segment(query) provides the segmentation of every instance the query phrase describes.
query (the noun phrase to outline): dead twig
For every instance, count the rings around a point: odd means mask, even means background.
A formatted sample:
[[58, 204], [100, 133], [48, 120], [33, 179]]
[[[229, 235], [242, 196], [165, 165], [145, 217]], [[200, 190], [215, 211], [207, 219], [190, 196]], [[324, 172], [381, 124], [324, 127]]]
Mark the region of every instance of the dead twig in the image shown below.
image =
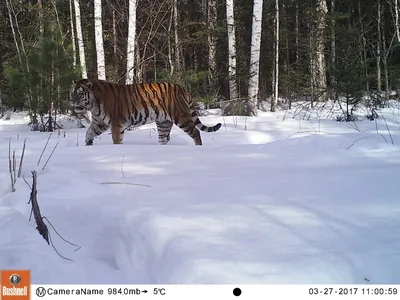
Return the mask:
[[73, 246], [77, 247], [79, 248], [75, 250], [75, 251], [81, 248], [81, 247], [67, 240], [61, 236], [49, 220], [45, 217], [42, 218], [45, 219], [49, 224], [58, 236], [64, 241], [69, 244]]
[[12, 166], [15, 159], [15, 150], [14, 153], [14, 158], [12, 161], [11, 156], [11, 138], [10, 136], [9, 143], [9, 166], [10, 178], [11, 182], [12, 192], [15, 192], [15, 179], [13, 175], [13, 173]]
[[52, 134], [51, 132], [44, 147], [38, 161], [37, 165], [39, 165], [42, 157], [45, 150], [52, 135]]
[[107, 184], [105, 185], [114, 184], [119, 184], [124, 185], [122, 184], [129, 185], [139, 186], [146, 187], [151, 187], [150, 185], [140, 184], [131, 183], [127, 182], [102, 182], [99, 184]]
[[381, 116], [383, 119], [387, 130], [391, 141], [392, 145], [395, 146], [394, 141], [392, 137], [391, 132], [384, 116], [383, 115], [382, 113]]
[[26, 142], [26, 138], [25, 138], [22, 151], [21, 158], [19, 166], [18, 174], [18, 178], [20, 178], [21, 177], [22, 167], [24, 157]]
[[16, 161], [15, 150], [13, 150], [13, 183], [15, 187], [16, 179]]
[[121, 172], [123, 176], [123, 178], [125, 178], [126, 179], [123, 168], [123, 164], [125, 156], [122, 157], [121, 166]]
[[59, 143], [59, 141], [58, 141], [55, 146], [49, 157], [46, 162], [42, 169], [43, 171], [47, 165], [47, 164], [52, 156], [57, 147]]
[[12, 173], [12, 169], [11, 156], [11, 136], [9, 139], [9, 172]]
[[327, 134], [331, 134], [333, 133], [322, 131], [316, 131], [311, 130], [307, 131], [302, 131], [291, 134], [284, 139], [289, 139], [291, 137], [299, 134], [314, 133], [313, 135], [318, 135], [320, 133]]
[[[354, 144], [360, 140], [368, 138], [372, 138], [375, 136], [369, 136], [365, 137], [362, 137], [355, 140], [351, 145], [346, 148], [346, 150], [349, 150]], [[380, 133], [378, 134], [383, 138], [386, 143], [387, 143], [387, 142], [384, 136]]]

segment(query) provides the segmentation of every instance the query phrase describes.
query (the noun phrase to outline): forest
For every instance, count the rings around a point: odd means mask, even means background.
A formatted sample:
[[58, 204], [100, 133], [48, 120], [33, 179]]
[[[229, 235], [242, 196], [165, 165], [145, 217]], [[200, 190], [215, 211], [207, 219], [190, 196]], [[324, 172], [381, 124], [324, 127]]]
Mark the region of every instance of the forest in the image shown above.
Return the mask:
[[[123, 84], [166, 81], [181, 84], [203, 108], [221, 108], [224, 115], [257, 115], [258, 110], [275, 112], [282, 104], [289, 108], [293, 102], [304, 101], [312, 107], [316, 102], [337, 101], [345, 103], [343, 120], [352, 121], [350, 106], [364, 105], [373, 112], [374, 108], [382, 107], [391, 99], [397, 99], [400, 86], [400, 33], [398, 0], [192, 0], [2, 0], [0, 4], [0, 108], [2, 116], [8, 110], [29, 110], [32, 125], [42, 122], [44, 116], [56, 118], [56, 113], [71, 113], [69, 92], [72, 80], [82, 78], [98, 78]], [[53, 125], [45, 130], [53, 131]]]

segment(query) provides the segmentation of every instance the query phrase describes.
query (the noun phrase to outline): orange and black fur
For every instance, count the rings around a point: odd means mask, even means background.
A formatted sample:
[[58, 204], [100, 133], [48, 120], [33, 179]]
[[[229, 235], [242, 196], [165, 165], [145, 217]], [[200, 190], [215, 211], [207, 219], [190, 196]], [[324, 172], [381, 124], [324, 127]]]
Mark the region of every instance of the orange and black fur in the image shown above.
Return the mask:
[[164, 145], [170, 140], [170, 134], [173, 124], [177, 125], [191, 137], [196, 145], [202, 145], [200, 131], [213, 132], [220, 130], [221, 122], [212, 127], [208, 127], [202, 124], [198, 116], [195, 104], [181, 86], [165, 82], [159, 83], [146, 83], [126, 85], [118, 84], [96, 79], [82, 79], [73, 83], [71, 90], [71, 100], [76, 113], [84, 113], [89, 110], [92, 114], [92, 121], [86, 133], [85, 145], [93, 145], [93, 139], [111, 128], [113, 144], [122, 144], [124, 132], [128, 126], [139, 126], [152, 122], [156, 123], [159, 138], [158, 143]]

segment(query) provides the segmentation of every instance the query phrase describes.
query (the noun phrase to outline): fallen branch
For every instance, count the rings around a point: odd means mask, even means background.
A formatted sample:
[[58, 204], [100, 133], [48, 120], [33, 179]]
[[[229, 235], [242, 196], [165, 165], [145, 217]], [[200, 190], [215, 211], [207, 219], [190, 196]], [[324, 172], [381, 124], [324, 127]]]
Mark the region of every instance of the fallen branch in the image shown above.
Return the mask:
[[32, 212], [37, 226], [36, 228], [40, 234], [47, 242], [49, 245], [49, 234], [48, 229], [46, 225], [43, 220], [37, 200], [37, 175], [36, 171], [32, 171], [33, 181], [30, 197], [28, 204], [31, 203], [32, 207], [30, 219], [28, 220], [31, 220]]
[[[42, 217], [41, 214], [37, 199], [37, 175], [36, 171], [32, 171], [33, 179], [33, 183], [31, 189], [30, 199], [28, 205], [30, 202], [32, 206], [31, 213], [29, 220], [30, 221], [33, 213], [37, 225], [36, 229], [37, 229], [42, 237], [46, 240], [49, 245], [51, 245], [56, 252], [61, 258], [71, 261], [73, 260], [62, 255], [59, 252], [54, 245], [49, 231], [47, 226], [43, 220], [46, 220], [50, 225], [58, 236], [64, 241], [71, 245], [79, 247], [73, 251], [76, 251], [82, 248], [75, 244], [70, 242], [64, 238], [59, 234], [55, 228], [51, 223], [46, 217]], [[23, 176], [24, 181], [28, 184]]]
[[99, 184], [108, 184], [106, 185], [113, 184], [121, 184], [138, 186], [147, 187], [151, 187], [150, 185], [140, 184], [131, 183], [127, 182], [102, 182]]

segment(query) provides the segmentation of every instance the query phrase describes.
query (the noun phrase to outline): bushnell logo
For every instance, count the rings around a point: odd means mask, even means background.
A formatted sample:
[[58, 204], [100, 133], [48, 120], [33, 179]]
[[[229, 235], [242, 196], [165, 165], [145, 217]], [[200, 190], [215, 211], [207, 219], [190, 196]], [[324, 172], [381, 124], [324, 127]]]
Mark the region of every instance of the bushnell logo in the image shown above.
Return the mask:
[[11, 284], [14, 286], [18, 285], [21, 281], [21, 277], [17, 274], [12, 274], [9, 279]]
[[1, 285], [0, 300], [30, 300], [30, 270], [1, 270]]

